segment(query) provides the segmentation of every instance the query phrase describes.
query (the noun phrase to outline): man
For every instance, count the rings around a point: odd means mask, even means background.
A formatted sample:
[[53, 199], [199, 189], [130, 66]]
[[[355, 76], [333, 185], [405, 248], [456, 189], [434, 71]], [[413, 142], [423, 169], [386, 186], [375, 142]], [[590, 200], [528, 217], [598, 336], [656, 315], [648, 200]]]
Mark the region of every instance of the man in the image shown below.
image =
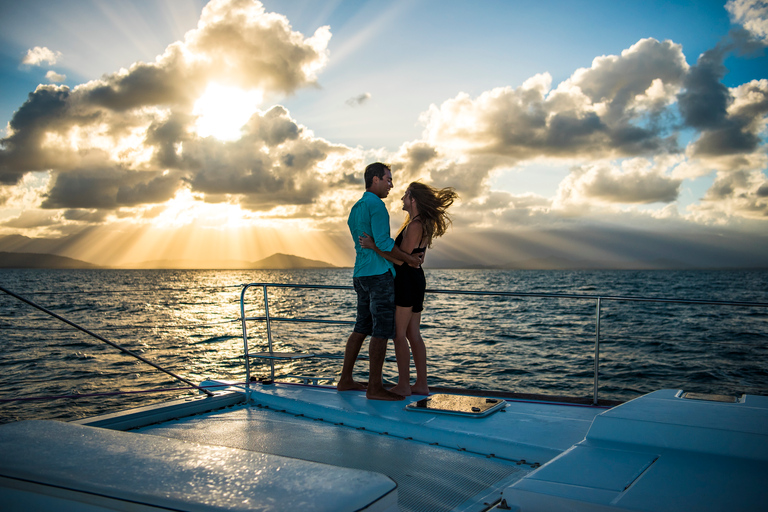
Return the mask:
[[392, 263], [372, 250], [363, 249], [359, 243], [359, 237], [366, 233], [372, 237], [379, 249], [392, 256], [413, 266], [420, 266], [420, 258], [401, 251], [390, 236], [389, 214], [382, 200], [387, 197], [393, 186], [391, 170], [386, 164], [376, 162], [367, 166], [365, 170], [365, 182], [366, 190], [362, 197], [352, 208], [348, 220], [348, 225], [356, 248], [356, 257], [353, 278], [354, 287], [357, 294], [357, 312], [356, 323], [346, 345], [342, 373], [336, 388], [341, 391], [366, 389], [364, 385], [353, 380], [353, 368], [363, 342], [367, 336], [371, 335], [369, 346], [369, 379], [366, 392], [367, 399], [388, 400], [402, 400], [404, 397], [384, 389], [382, 375], [388, 339], [393, 338], [395, 333], [394, 318], [395, 309], [394, 296], [394, 267]]

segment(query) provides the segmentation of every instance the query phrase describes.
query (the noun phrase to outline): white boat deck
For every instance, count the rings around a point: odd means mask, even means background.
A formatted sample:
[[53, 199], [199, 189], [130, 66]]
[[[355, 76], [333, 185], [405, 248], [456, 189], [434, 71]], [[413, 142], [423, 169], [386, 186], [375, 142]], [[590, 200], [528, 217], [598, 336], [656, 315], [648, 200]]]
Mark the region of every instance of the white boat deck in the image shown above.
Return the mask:
[[[98, 495], [177, 510], [239, 510], [238, 499], [258, 500], [266, 509], [282, 510], [282, 488], [292, 499], [325, 500], [344, 497], [335, 505], [313, 502], [296, 510], [461, 511], [513, 510], [524, 511], [670, 511], [764, 510], [768, 494], [768, 397], [743, 396], [726, 403], [711, 397], [686, 398], [679, 390], [660, 390], [611, 409], [525, 400], [507, 400], [504, 408], [482, 418], [405, 410], [405, 406], [422, 398], [417, 396], [398, 402], [370, 401], [360, 392], [338, 392], [332, 387], [281, 384], [253, 385], [248, 404], [241, 389], [212, 397], [155, 405], [68, 424], [53, 422], [21, 422], [0, 427], [0, 499], [23, 499], [65, 489], [87, 496]], [[212, 507], [205, 492], [182, 493], [192, 481], [224, 490], [222, 508]], [[133, 422], [132, 432], [116, 432], [92, 426], [123, 428]], [[28, 491], [23, 482], [36, 482]], [[168, 502], [167, 488], [175, 494]]]
[[297, 458], [349, 468], [382, 473], [397, 482], [399, 508], [404, 511], [483, 510], [499, 499], [503, 489], [583, 439], [595, 416], [606, 409], [525, 401], [508, 403], [506, 408], [481, 418], [407, 411], [404, 406], [424, 397], [415, 396], [400, 402], [367, 401], [363, 392], [337, 392], [334, 388], [279, 384], [257, 385], [251, 396], [252, 404], [140, 428], [137, 432], [213, 445]]
[[430, 443], [436, 443], [442, 446], [515, 461], [524, 460], [529, 464], [544, 463], [583, 440], [594, 418], [607, 408], [531, 401], [508, 401], [505, 408], [484, 418], [476, 418], [444, 414], [423, 413], [405, 410], [405, 405], [425, 397], [413, 396], [399, 402], [368, 400], [363, 392], [337, 392], [333, 387], [305, 386], [278, 383], [270, 385], [258, 385], [250, 400], [255, 404], [315, 419], [320, 418], [327, 422], [337, 423], [378, 433], [386, 432], [390, 435]]

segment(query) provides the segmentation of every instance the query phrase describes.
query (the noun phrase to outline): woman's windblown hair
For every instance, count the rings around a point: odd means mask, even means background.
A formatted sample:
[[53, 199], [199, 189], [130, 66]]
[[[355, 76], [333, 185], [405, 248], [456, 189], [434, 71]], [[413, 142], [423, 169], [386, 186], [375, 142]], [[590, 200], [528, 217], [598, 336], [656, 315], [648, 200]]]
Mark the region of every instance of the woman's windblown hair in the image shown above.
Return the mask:
[[[437, 238], [445, 234], [448, 227], [452, 222], [447, 212], [447, 210], [459, 196], [452, 187], [437, 189], [428, 185], [418, 182], [412, 182], [408, 188], [408, 192], [415, 202], [419, 212], [418, 216], [424, 227], [424, 237], [427, 242], [427, 246], [431, 247], [433, 239]], [[406, 219], [406, 224], [412, 219]]]

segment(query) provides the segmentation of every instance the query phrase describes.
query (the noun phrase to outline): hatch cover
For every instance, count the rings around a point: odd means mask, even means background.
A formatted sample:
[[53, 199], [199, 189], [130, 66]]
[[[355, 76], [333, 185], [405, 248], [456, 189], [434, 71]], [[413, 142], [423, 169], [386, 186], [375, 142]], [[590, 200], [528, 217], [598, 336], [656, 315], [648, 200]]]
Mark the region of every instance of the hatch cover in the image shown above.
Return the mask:
[[439, 413], [459, 415], [473, 417], [484, 417], [504, 407], [506, 402], [502, 399], [471, 396], [441, 394], [435, 394], [409, 404], [405, 408], [406, 410], [413, 411]]
[[729, 395], [715, 394], [711, 394], [688, 392], [684, 392], [681, 397], [685, 399], [700, 400], [720, 402], [735, 403], [739, 403], [739, 398], [735, 396]]

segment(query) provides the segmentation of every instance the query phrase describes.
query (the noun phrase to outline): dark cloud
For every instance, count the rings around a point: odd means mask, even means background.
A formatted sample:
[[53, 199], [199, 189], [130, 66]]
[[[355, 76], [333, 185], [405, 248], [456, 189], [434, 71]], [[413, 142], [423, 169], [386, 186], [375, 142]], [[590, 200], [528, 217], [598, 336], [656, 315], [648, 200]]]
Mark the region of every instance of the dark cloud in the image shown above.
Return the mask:
[[38, 210], [29, 210], [23, 212], [19, 215], [4, 222], [0, 223], [1, 226], [9, 228], [24, 229], [44, 227], [53, 227], [60, 224], [60, 219], [58, 219], [56, 215], [46, 211]]
[[753, 152], [758, 146], [761, 140], [758, 136], [746, 129], [750, 125], [747, 119], [731, 119], [718, 129], [705, 131], [695, 143], [695, 156], [711, 156], [730, 155]]
[[696, 65], [691, 68], [683, 83], [684, 89], [678, 97], [678, 106], [684, 120], [687, 125], [700, 130], [716, 128], [722, 125], [727, 117], [727, 108], [731, 100], [729, 89], [720, 82], [727, 71], [723, 63], [725, 53], [723, 47], [719, 47], [704, 53], [700, 56]]
[[62, 173], [57, 175], [41, 206], [45, 208], [79, 208], [112, 209], [149, 203], [160, 203], [172, 198], [181, 184], [179, 177], [170, 174], [166, 175], [154, 172], [142, 172], [114, 169], [95, 169], [68, 173]]
[[585, 193], [590, 197], [599, 198], [617, 203], [632, 203], [645, 204], [658, 202], [667, 203], [674, 201], [678, 197], [681, 180], [674, 179], [656, 174], [647, 175], [638, 173], [611, 174], [601, 174], [584, 189]]
[[768, 179], [760, 172], [736, 171], [737, 172], [720, 173], [713, 184], [707, 192], [700, 207], [703, 210], [714, 210], [730, 215], [763, 218], [768, 217]]
[[297, 140], [304, 130], [290, 117], [288, 112], [283, 106], [275, 106], [265, 113], [253, 115], [244, 128], [243, 140], [248, 141], [263, 141], [267, 146], [274, 147], [289, 141], [293, 141]]
[[[656, 80], [668, 86], [676, 86], [682, 82], [687, 66], [680, 46], [670, 41], [660, 42], [651, 38], [641, 40], [619, 56], [607, 56], [596, 58], [591, 69], [578, 71], [571, 80], [590, 100], [593, 104], [607, 102], [607, 112], [603, 117], [608, 124], [632, 117], [633, 103], [637, 97], [645, 94]], [[664, 102], [651, 102], [647, 105], [657, 110], [667, 106]]]
[[97, 224], [103, 223], [107, 218], [109, 211], [107, 210], [102, 210], [94, 209], [96, 210], [78, 209], [68, 209], [63, 212], [63, 216], [66, 220], [80, 223]]
[[439, 154], [436, 148], [427, 143], [420, 141], [411, 143], [407, 143], [403, 145], [397, 155], [389, 162], [393, 171], [396, 185], [404, 181], [409, 182], [418, 178], [428, 172], [427, 164], [437, 158]]
[[733, 21], [744, 26], [744, 31], [749, 33], [750, 37], [764, 45], [768, 45], [768, 6], [764, 0], [730, 0], [726, 3], [725, 7], [731, 15]]
[[181, 106], [188, 105], [201, 94], [204, 87], [204, 74], [195, 68], [188, 70], [183, 68], [184, 64], [177, 61], [182, 58], [175, 52], [170, 54], [166, 54], [161, 62], [152, 64], [136, 63], [127, 72], [110, 75], [101, 80], [87, 84], [81, 91], [80, 101], [84, 104], [117, 112], [132, 110], [148, 106]]
[[583, 150], [590, 146], [597, 150], [594, 142], [605, 140], [603, 136], [608, 130], [607, 126], [603, 124], [599, 116], [593, 112], [589, 112], [582, 115], [575, 115], [571, 113], [556, 113], [549, 122], [545, 140], [541, 141], [540, 147], [551, 148], [555, 152], [571, 153], [575, 150]]
[[348, 99], [345, 103], [349, 106], [355, 107], [362, 105], [367, 102], [371, 98], [371, 94], [366, 92], [357, 96]]
[[678, 105], [684, 121], [687, 125], [700, 131], [701, 135], [693, 145], [694, 155], [702, 157], [753, 153], [758, 147], [760, 142], [761, 121], [768, 112], [767, 88], [764, 80], [754, 81], [738, 88], [734, 91], [723, 85], [721, 81], [728, 71], [724, 64], [725, 58], [732, 52], [752, 52], [763, 44], [756, 41], [744, 30], [732, 31], [729, 36], [714, 48], [702, 54], [695, 65], [690, 70], [684, 81], [684, 90], [678, 95]]
[[486, 182], [491, 172], [502, 164], [497, 156], [477, 156], [465, 162], [442, 161], [430, 165], [429, 181], [438, 188], [449, 187], [454, 187], [462, 198], [469, 199], [480, 196], [485, 190]]
[[343, 148], [332, 145], [322, 140], [303, 136], [303, 129], [293, 121], [283, 107], [276, 107], [265, 113], [253, 116], [245, 128], [244, 136], [238, 141], [224, 143], [211, 138], [186, 141], [176, 164], [187, 173], [186, 180], [194, 191], [209, 194], [222, 194], [245, 195], [243, 202], [253, 206], [263, 200], [264, 204], [260, 209], [268, 208], [278, 204], [305, 204], [325, 191], [334, 181], [319, 180], [317, 166], [332, 154], [346, 152]]
[[34, 92], [29, 94], [27, 101], [16, 111], [9, 124], [11, 135], [0, 142], [0, 183], [15, 184], [27, 172], [42, 170], [56, 166], [63, 159], [55, 152], [47, 151], [43, 146], [43, 138], [46, 132], [53, 132], [69, 125], [68, 104], [70, 89], [65, 86], [41, 85]]
[[590, 165], [574, 168], [569, 176], [560, 184], [559, 197], [561, 204], [585, 202], [596, 200], [610, 203], [631, 204], [670, 203], [677, 199], [682, 180], [669, 177], [659, 170], [638, 167], [630, 165], [625, 170], [604, 165]]

